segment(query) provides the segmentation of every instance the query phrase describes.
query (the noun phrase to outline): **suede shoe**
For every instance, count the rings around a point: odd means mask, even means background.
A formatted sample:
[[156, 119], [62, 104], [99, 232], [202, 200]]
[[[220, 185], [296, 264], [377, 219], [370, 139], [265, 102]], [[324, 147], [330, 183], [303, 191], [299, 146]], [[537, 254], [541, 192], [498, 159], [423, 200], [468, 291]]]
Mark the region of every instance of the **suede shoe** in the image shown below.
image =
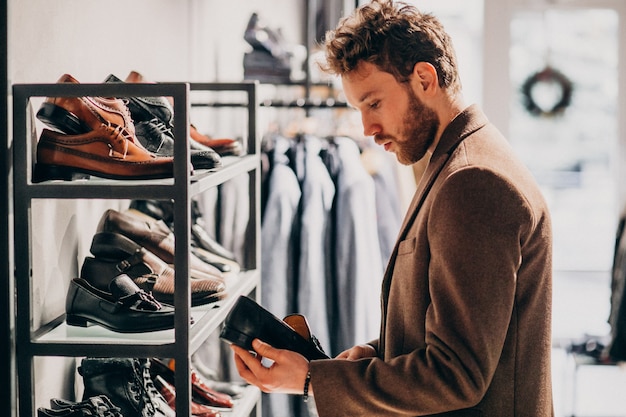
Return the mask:
[[127, 136], [123, 128], [102, 124], [87, 133], [74, 135], [66, 135], [47, 129], [43, 129], [37, 147], [37, 158], [34, 171], [33, 182], [40, 182], [48, 180], [71, 180], [77, 176], [94, 175], [100, 177], [114, 179], [140, 179], [169, 178], [173, 176], [173, 157], [158, 157], [147, 151], [133, 140]]
[[114, 278], [109, 285], [110, 292], [105, 292], [94, 287], [83, 278], [75, 278], [70, 283], [66, 299], [66, 323], [72, 326], [87, 327], [92, 324], [98, 324], [112, 331], [124, 333], [145, 332], [174, 328], [174, 311], [173, 307], [161, 304], [151, 295], [142, 290], [124, 273]]

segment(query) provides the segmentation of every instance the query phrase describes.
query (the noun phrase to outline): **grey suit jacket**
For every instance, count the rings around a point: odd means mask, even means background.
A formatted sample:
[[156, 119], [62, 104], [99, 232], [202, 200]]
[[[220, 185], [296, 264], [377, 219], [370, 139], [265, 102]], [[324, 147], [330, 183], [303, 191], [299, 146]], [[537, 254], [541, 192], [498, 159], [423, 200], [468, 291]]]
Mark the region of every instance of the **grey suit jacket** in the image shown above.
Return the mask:
[[423, 416], [427, 415], [509, 417], [548, 417], [553, 415], [550, 356], [552, 274], [551, 269], [551, 225], [546, 204], [532, 176], [516, 158], [506, 141], [477, 106], [471, 106], [454, 119], [446, 129], [432, 157], [408, 211], [385, 273], [381, 292], [382, 320], [380, 338], [370, 343], [378, 350], [378, 357], [355, 361], [325, 360], [311, 362], [312, 384], [320, 417], [341, 416]]

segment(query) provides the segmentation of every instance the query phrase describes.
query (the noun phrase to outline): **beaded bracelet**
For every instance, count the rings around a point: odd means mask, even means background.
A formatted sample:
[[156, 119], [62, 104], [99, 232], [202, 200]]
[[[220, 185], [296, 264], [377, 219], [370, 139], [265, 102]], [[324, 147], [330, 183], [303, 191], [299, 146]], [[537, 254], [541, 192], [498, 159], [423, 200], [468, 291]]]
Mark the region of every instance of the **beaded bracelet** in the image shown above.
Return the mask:
[[303, 393], [303, 400], [304, 402], [308, 402], [308, 395], [309, 387], [311, 379], [311, 373], [312, 372], [308, 371], [305, 379]]

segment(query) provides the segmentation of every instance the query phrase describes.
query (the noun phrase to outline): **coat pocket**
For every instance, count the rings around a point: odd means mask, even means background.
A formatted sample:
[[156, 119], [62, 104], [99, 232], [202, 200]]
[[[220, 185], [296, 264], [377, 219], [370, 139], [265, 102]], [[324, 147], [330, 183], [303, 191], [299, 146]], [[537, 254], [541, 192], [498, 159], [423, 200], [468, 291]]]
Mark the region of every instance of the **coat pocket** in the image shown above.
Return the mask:
[[416, 244], [416, 238], [414, 237], [400, 242], [398, 246], [398, 250], [397, 254], [400, 255], [411, 253], [415, 250]]

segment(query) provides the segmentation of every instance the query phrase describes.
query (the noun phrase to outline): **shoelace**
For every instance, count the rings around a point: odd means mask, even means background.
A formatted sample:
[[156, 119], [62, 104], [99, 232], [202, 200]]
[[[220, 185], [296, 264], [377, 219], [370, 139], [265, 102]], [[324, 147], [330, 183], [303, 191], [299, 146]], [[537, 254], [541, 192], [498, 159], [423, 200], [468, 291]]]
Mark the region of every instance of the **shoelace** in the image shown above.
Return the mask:
[[[150, 120], [145, 122], [141, 122], [138, 126], [145, 128], [148, 136], [154, 140], [155, 139], [161, 138], [165, 135], [173, 139], [174, 135], [170, 127], [166, 126], [159, 118], [154, 118]], [[155, 152], [159, 152], [164, 144], [165, 140], [162, 139], [159, 144]]]
[[[140, 365], [142, 369], [143, 379], [143, 385], [146, 392], [151, 402], [154, 406], [156, 410], [162, 414], [166, 414], [161, 408], [159, 404], [159, 397], [163, 398], [162, 397], [157, 389], [154, 384], [149, 370], [150, 366], [150, 361], [146, 359], [146, 362]], [[163, 399], [163, 404], [166, 401]]]
[[157, 118], [154, 118], [149, 121], [148, 122], [148, 128], [150, 132], [150, 133], [159, 134], [166, 134], [171, 137], [173, 137], [173, 134], [171, 128], [165, 125], [161, 120]]
[[[112, 136], [112, 140], [108, 144], [110, 149], [109, 156], [112, 157], [115, 150], [122, 154], [124, 159], [126, 157], [128, 150], [128, 141], [135, 143], [134, 142], [134, 138], [124, 127], [120, 126], [114, 125], [107, 121], [107, 123], [102, 125], [108, 133]], [[120, 145], [121, 144], [123, 148], [123, 152], [119, 152], [116, 145]]]

